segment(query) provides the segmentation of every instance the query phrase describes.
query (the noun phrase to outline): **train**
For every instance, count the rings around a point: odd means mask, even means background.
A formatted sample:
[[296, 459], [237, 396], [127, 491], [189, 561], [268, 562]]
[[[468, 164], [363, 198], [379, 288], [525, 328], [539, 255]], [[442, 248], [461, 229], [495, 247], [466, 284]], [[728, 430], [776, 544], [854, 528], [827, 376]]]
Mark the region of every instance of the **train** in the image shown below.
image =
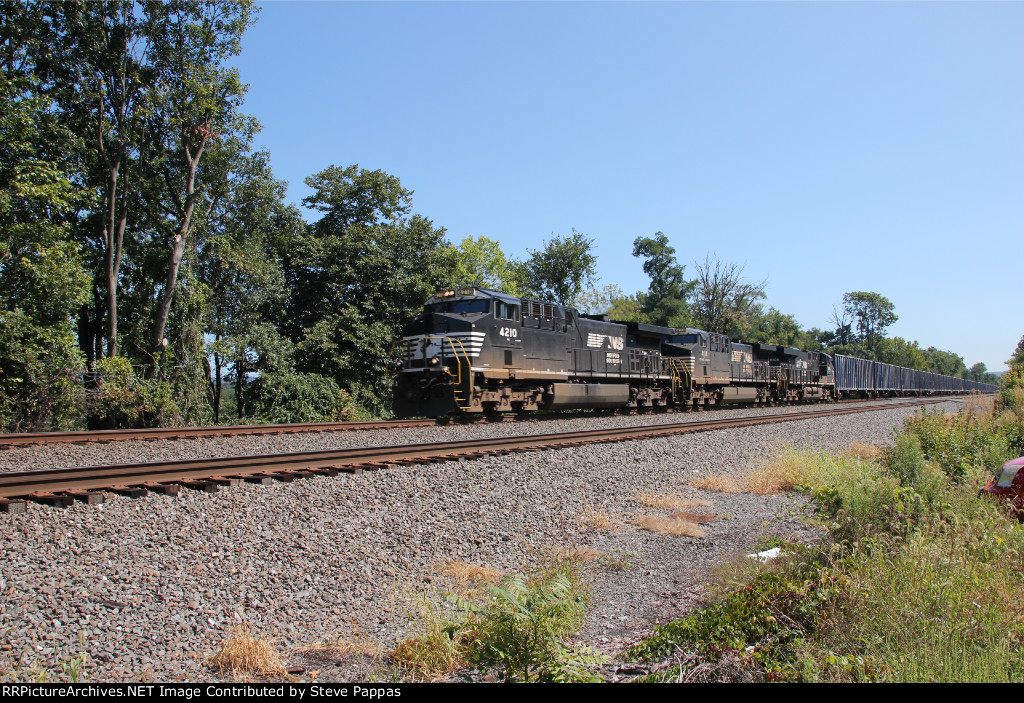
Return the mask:
[[396, 417], [521, 413], [546, 410], [593, 409], [699, 409], [744, 403], [758, 405], [804, 402], [827, 402], [841, 399], [995, 392], [995, 386], [838, 354], [802, 350], [786, 346], [735, 341], [724, 335], [691, 328], [673, 328], [643, 323], [610, 321], [606, 315], [583, 315], [570, 306], [518, 297], [483, 288], [440, 290], [425, 303], [422, 316], [399, 342], [393, 409]]

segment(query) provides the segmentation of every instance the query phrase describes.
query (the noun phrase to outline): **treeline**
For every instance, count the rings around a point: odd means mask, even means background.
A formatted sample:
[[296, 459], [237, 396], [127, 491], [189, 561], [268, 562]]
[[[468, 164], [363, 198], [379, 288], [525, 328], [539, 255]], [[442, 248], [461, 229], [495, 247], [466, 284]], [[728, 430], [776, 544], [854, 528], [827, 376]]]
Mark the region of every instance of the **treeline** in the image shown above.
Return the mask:
[[[268, 154], [252, 148], [259, 121], [242, 111], [246, 87], [229, 63], [258, 10], [247, 0], [96, 1], [0, 3], [0, 428], [21, 430], [259, 421], [308, 421], [387, 413], [393, 344], [435, 289], [475, 284], [570, 304], [617, 318], [702, 327], [741, 339], [839, 350], [881, 356], [917, 346], [884, 338], [885, 318], [862, 317], [857, 297], [843, 303], [850, 320], [829, 332], [802, 330], [792, 317], [763, 306], [764, 284], [744, 281], [741, 267], [707, 259], [688, 281], [664, 235], [637, 239], [634, 251], [651, 279], [650, 290], [631, 295], [594, 285], [596, 262], [592, 240], [578, 232], [552, 238], [522, 261], [506, 256], [494, 240], [472, 236], [453, 246], [435, 222], [413, 211], [412, 195], [395, 176], [381, 171], [331, 165], [306, 179], [313, 193], [302, 204], [316, 213], [311, 223], [285, 198], [286, 184], [274, 177]], [[944, 352], [916, 349], [924, 357], [903, 365], [934, 364]], [[962, 358], [957, 362], [942, 373], [964, 374]]]

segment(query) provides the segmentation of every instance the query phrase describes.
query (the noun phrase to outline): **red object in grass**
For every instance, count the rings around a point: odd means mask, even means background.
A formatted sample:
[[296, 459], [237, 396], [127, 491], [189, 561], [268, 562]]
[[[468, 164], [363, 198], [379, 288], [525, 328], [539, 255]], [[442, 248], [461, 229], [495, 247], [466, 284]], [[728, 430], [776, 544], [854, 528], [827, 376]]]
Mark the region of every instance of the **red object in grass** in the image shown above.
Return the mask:
[[1011, 500], [1013, 510], [1019, 519], [1024, 523], [1024, 456], [1010, 461], [1003, 465], [1001, 469], [982, 491], [993, 495], [1006, 497]]

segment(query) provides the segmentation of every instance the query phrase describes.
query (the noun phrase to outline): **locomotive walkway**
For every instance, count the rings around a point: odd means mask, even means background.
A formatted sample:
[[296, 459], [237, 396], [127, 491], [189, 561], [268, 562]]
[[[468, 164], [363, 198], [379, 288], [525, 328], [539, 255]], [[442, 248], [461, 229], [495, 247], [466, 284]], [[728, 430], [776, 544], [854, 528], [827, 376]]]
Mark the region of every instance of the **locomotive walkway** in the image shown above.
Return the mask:
[[275, 481], [288, 482], [317, 475], [334, 476], [340, 473], [433, 463], [522, 451], [537, 451], [592, 443], [624, 441], [748, 426], [802, 420], [945, 402], [945, 398], [930, 398], [880, 406], [829, 407], [782, 414], [547, 434], [526, 435], [420, 444], [411, 444], [250, 456], [234, 456], [199, 459], [95, 466], [50, 470], [14, 471], [0, 474], [0, 512], [19, 513], [25, 511], [27, 500], [65, 508], [77, 499], [91, 504], [103, 502], [105, 491], [137, 498], [151, 491], [175, 496], [182, 486], [214, 493], [221, 487], [248, 482], [268, 485]]

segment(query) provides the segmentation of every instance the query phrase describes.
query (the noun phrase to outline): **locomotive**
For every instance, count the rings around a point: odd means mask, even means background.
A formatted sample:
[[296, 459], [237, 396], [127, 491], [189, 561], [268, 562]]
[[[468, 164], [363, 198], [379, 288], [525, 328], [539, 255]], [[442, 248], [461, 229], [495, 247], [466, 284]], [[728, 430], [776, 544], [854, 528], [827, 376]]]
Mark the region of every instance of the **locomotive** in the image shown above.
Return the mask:
[[517, 297], [481, 288], [442, 290], [426, 301], [417, 333], [401, 338], [393, 409], [396, 417], [423, 416], [434, 417], [457, 413], [497, 413], [568, 409], [697, 409], [735, 403], [766, 404], [832, 400], [852, 396], [901, 395], [975, 390], [988, 391], [995, 387], [859, 359], [776, 345], [737, 343], [726, 336], [692, 328], [673, 328], [635, 322], [616, 322], [603, 315], [582, 315], [569, 306]]

